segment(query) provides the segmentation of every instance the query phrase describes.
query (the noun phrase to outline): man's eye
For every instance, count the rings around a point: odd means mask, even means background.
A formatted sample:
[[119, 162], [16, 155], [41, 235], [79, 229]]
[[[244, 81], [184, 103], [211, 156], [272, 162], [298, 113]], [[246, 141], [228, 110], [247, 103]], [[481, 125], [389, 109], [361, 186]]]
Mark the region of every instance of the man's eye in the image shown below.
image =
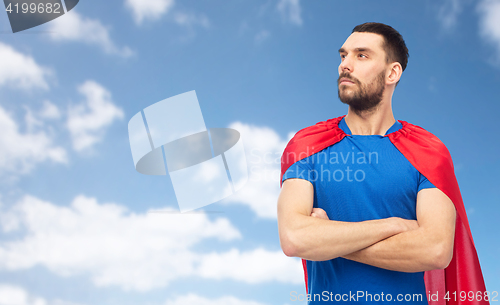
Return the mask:
[[359, 57], [367, 58], [365, 57], [367, 56], [363, 54], [359, 54]]

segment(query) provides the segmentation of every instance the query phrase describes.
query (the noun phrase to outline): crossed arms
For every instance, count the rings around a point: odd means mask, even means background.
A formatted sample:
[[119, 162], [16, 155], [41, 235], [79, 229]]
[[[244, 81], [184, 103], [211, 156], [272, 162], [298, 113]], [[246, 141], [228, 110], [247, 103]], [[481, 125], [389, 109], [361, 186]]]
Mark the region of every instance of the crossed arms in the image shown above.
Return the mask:
[[418, 192], [416, 209], [417, 215], [417, 221], [404, 219], [396, 217], [358, 222], [346, 222], [330, 220], [322, 209], [313, 209], [313, 187], [310, 182], [302, 179], [288, 179], [283, 182], [282, 188], [278, 201], [278, 225], [280, 241], [283, 252], [288, 256], [300, 257], [308, 260], [317, 261], [329, 260], [340, 257], [385, 269], [403, 272], [415, 272], [446, 268], [452, 259], [456, 214], [455, 207], [451, 201], [443, 192], [436, 188], [424, 189]]

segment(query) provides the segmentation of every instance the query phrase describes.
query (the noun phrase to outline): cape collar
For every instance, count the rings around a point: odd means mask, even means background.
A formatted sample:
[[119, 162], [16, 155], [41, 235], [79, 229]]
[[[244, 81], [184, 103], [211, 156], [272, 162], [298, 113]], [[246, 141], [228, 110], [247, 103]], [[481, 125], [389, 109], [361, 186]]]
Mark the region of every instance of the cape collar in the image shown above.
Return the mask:
[[[402, 128], [402, 126], [401, 122], [397, 121], [386, 131], [386, 132], [384, 136], [376, 135], [359, 135], [360, 136], [370, 136], [387, 137], [389, 134], [394, 132]], [[338, 126], [347, 136], [352, 136], [352, 133], [350, 129], [345, 121], [345, 116], [339, 121]], [[355, 136], [359, 136], [357, 135], [355, 135]]]

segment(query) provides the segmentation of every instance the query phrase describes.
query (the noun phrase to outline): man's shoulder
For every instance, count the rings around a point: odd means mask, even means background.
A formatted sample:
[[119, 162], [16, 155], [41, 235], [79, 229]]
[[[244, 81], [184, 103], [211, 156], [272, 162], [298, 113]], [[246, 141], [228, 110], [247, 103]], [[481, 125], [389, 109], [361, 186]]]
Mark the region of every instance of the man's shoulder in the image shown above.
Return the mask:
[[344, 116], [339, 117], [316, 123], [316, 124], [302, 129], [297, 132], [288, 143], [282, 155], [281, 160], [282, 169], [281, 174], [283, 175], [290, 165], [300, 160], [308, 157], [341, 140], [346, 135], [337, 125]]
[[420, 126], [405, 121], [397, 120], [402, 124], [402, 128], [395, 132], [393, 138], [397, 138], [402, 137], [415, 141], [420, 144], [427, 144], [432, 146], [430, 147], [441, 148], [446, 148], [445, 144], [434, 134]]
[[296, 133], [291, 139], [288, 144], [292, 143], [299, 140], [312, 136], [327, 132], [330, 135], [340, 133], [343, 131], [337, 126], [341, 120], [345, 115], [342, 116], [318, 122], [316, 124], [303, 128]]
[[451, 155], [448, 149], [442, 141], [437, 136], [425, 129], [417, 125], [409, 123], [405, 121], [399, 121], [403, 126], [397, 131], [388, 135], [391, 141], [406, 157], [423, 162], [422, 160], [430, 164], [440, 165], [441, 164], [452, 164]]

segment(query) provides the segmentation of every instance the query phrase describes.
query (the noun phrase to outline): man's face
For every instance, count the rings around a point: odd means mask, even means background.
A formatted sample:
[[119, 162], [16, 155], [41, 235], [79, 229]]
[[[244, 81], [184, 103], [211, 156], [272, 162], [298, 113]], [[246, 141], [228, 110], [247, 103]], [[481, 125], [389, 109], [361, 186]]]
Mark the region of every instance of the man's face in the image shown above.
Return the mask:
[[383, 48], [383, 37], [379, 34], [360, 32], [356, 32], [351, 34], [339, 50], [341, 61], [339, 67], [338, 90], [339, 99], [344, 103], [349, 105], [355, 111], [359, 112], [374, 109], [381, 102], [385, 87], [385, 80], [387, 63], [386, 60], [386, 54]]

